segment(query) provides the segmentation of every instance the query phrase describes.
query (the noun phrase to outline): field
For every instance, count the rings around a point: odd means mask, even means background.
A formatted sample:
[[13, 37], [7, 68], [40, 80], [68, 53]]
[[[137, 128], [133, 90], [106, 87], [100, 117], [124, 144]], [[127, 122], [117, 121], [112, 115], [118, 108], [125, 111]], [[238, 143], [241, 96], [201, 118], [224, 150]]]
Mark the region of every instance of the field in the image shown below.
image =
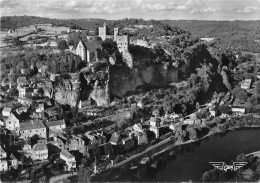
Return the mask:
[[[36, 26], [34, 25], [29, 26], [20, 28], [15, 30], [15, 33], [8, 33], [8, 31], [6, 30], [0, 32], [0, 47], [5, 47], [9, 45], [3, 41], [7, 37], [11, 38], [14, 37], [18, 36], [20, 39], [20, 41], [27, 42], [29, 37], [42, 36], [46, 36], [50, 38], [51, 40], [49, 45], [54, 47], [57, 45], [55, 39], [56, 34], [59, 38], [67, 39], [68, 35], [67, 34], [63, 34], [62, 31], [66, 31], [69, 30], [69, 27], [52, 27], [51, 24], [43, 24], [41, 25], [37, 25], [37, 28], [42, 28], [40, 29], [44, 30], [38, 33], [33, 32], [36, 31]], [[47, 45], [47, 41], [46, 43], [38, 44], [36, 45], [39, 46], [43, 46]], [[27, 43], [29, 44], [25, 44], [25, 47], [31, 47], [31, 43]]]

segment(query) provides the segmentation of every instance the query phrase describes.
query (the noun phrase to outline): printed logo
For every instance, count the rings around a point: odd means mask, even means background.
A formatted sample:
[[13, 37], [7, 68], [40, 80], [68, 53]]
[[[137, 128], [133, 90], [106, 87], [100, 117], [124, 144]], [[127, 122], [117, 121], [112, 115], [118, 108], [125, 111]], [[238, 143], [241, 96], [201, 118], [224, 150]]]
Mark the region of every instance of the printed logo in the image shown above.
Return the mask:
[[226, 173], [227, 171], [228, 170], [235, 171], [241, 168], [247, 164], [247, 162], [233, 162], [233, 165], [227, 165], [223, 162], [209, 162], [210, 164], [214, 166], [214, 167], [223, 171], [223, 169]]

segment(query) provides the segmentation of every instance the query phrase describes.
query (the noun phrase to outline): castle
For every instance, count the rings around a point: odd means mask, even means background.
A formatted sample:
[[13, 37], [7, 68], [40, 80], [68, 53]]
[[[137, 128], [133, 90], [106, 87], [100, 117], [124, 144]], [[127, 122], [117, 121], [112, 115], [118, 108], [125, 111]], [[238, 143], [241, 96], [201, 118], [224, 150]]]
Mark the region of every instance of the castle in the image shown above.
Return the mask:
[[129, 42], [129, 37], [126, 35], [124, 35], [120, 36], [119, 33], [119, 28], [114, 28], [114, 35], [110, 35], [106, 34], [108, 33], [108, 28], [105, 22], [103, 25], [103, 27], [99, 27], [99, 36], [102, 40], [103, 42], [106, 39], [111, 39], [118, 43], [117, 44], [119, 51], [121, 54], [124, 51], [128, 50]]
[[107, 27], [105, 22], [104, 21], [103, 27], [99, 27], [99, 36], [102, 40], [103, 41], [108, 38], [109, 39], [113, 39], [115, 42], [119, 33], [119, 28], [114, 28], [114, 35], [110, 35], [106, 34], [108, 33], [108, 27]]
[[[111, 39], [114, 40], [117, 44], [118, 49], [121, 54], [122, 54], [123, 58], [130, 67], [132, 67], [132, 57], [128, 50], [129, 46], [129, 39], [128, 35], [119, 35], [119, 28], [114, 28], [114, 35], [107, 35], [108, 31], [108, 29], [105, 23], [104, 22], [103, 27], [99, 27], [99, 36], [103, 41], [107, 39]], [[83, 61], [91, 62], [99, 60], [101, 57], [101, 53], [102, 47], [100, 42], [98, 41], [89, 41], [85, 42], [81, 40], [80, 40], [75, 50], [75, 53], [80, 56]]]

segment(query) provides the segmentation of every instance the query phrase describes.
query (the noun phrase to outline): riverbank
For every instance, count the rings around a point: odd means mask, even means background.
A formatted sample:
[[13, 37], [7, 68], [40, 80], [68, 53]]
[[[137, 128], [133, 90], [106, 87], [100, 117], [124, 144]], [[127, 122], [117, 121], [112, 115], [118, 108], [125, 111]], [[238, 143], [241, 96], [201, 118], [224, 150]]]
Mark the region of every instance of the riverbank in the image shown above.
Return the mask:
[[130, 181], [139, 182], [187, 182], [191, 181], [195, 182], [199, 181], [203, 173], [213, 168], [209, 163], [210, 161], [223, 162], [230, 165], [232, 160], [236, 159], [237, 155], [244, 153], [245, 154], [251, 153], [259, 150], [260, 128], [242, 128], [234, 131], [228, 131], [224, 133], [219, 133], [194, 143], [184, 144], [180, 146], [176, 146], [172, 149], [159, 154], [152, 158], [152, 161], [145, 165], [139, 165], [133, 169], [129, 169], [129, 166], [123, 166], [112, 171], [104, 177], [100, 177], [99, 181], [126, 182]]
[[[176, 139], [171, 139], [170, 137], [159, 143], [154, 146], [150, 147], [149, 150], [145, 150], [144, 152], [137, 154], [132, 157], [131, 157], [126, 160], [114, 165], [114, 166], [109, 169], [99, 172], [93, 176], [93, 179], [100, 179], [97, 177], [102, 177], [106, 176], [111, 172], [121, 167], [125, 167], [129, 165], [129, 164], [134, 165], [140, 165], [139, 161], [140, 162], [142, 158], [146, 157], [150, 157], [150, 161], [164, 153], [166, 153], [173, 150], [177, 147], [179, 148], [183, 146], [184, 145], [190, 144], [195, 142], [199, 142], [211, 136], [218, 134], [223, 133], [222, 131], [214, 131], [210, 130], [208, 134], [196, 140], [190, 140], [182, 142], [178, 142], [174, 143], [172, 142]], [[260, 124], [259, 126], [253, 125], [255, 126], [249, 126], [239, 127], [239, 126], [231, 128], [229, 128], [224, 132], [228, 133], [231, 131], [242, 129], [259, 128], [260, 128]]]

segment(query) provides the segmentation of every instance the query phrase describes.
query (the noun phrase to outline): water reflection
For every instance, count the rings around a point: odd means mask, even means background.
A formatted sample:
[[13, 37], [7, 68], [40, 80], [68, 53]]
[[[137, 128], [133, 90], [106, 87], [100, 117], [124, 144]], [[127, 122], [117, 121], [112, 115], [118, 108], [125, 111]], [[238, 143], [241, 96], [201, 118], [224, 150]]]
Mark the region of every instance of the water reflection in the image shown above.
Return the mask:
[[[248, 153], [260, 150], [260, 128], [247, 130], [245, 129], [242, 130], [229, 132], [230, 133], [219, 134], [206, 138], [199, 142], [194, 143], [176, 147], [173, 149], [165, 152], [156, 157], [151, 160], [150, 164], [139, 166], [137, 169], [131, 170], [128, 169], [125, 171], [121, 169], [116, 169], [109, 173], [109, 176], [104, 177], [104, 181], [116, 181], [120, 182], [125, 181], [151, 182], [160, 181], [199, 181], [203, 173], [213, 167], [207, 162], [214, 161], [221, 161], [228, 162], [236, 158], [237, 155], [243, 153]], [[155, 163], [157, 161], [156, 167], [150, 166]], [[113, 176], [111, 179], [111, 175], [118, 175], [118, 177]]]

